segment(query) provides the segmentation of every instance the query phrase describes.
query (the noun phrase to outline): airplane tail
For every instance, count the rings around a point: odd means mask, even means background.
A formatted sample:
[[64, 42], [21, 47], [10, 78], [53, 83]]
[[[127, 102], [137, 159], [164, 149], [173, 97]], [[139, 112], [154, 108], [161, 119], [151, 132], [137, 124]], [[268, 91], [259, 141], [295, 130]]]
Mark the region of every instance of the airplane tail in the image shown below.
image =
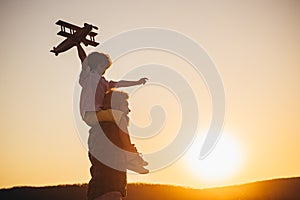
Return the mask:
[[55, 53], [55, 56], [58, 56], [58, 52], [55, 51], [56, 48], [54, 47], [52, 48], [54, 49], [49, 51]]

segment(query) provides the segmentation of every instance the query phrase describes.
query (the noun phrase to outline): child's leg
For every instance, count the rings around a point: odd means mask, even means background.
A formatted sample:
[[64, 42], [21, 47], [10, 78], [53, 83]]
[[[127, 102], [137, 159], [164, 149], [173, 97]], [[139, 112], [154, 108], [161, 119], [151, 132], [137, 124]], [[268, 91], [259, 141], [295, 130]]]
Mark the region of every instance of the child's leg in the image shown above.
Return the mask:
[[100, 110], [96, 112], [97, 120], [100, 122], [116, 122], [114, 123], [119, 124], [122, 117], [124, 113], [122, 111], [118, 110], [110, 109], [106, 109], [108, 110]]
[[147, 163], [149, 162], [144, 161], [140, 154], [139, 154], [137, 150], [131, 142], [129, 134], [120, 130], [119, 133], [120, 133], [119, 135], [121, 142], [123, 145], [123, 149], [132, 153], [126, 153], [127, 165], [127, 169], [141, 174], [145, 174], [149, 173], [149, 170], [143, 167], [149, 164]]
[[120, 130], [119, 131], [119, 137], [122, 144], [124, 150], [131, 152], [137, 153], [137, 152], [134, 146], [131, 142], [130, 136], [127, 128], [128, 124], [128, 118], [124, 116], [120, 119], [120, 123], [118, 125]]
[[129, 134], [125, 132], [120, 129], [119, 134], [120, 132], [119, 136], [124, 150], [135, 153], [138, 153], [136, 149], [132, 143], [131, 142]]
[[127, 129], [127, 120], [124, 118], [122, 118], [120, 122], [120, 127], [119, 125], [120, 130], [119, 133], [119, 137], [121, 141], [124, 150], [134, 153], [132, 154], [126, 154], [128, 165], [129, 168], [128, 169], [135, 171], [139, 173], [146, 173], [150, 172], [142, 167], [148, 165], [148, 163], [142, 159], [141, 155], [140, 154], [135, 147], [131, 142], [130, 136]]
[[94, 126], [96, 124], [100, 122], [114, 122], [118, 124], [120, 123], [120, 120], [123, 114], [124, 114], [122, 111], [109, 109], [107, 110], [100, 110], [96, 112], [90, 111], [91, 112], [86, 112], [84, 117], [84, 121], [90, 126]]

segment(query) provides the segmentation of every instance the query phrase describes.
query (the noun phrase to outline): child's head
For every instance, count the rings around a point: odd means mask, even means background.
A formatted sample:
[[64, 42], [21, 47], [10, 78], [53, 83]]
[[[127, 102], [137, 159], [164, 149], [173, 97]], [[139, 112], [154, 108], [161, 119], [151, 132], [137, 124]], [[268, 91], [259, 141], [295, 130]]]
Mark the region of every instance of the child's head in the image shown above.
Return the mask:
[[111, 66], [112, 62], [109, 56], [109, 55], [102, 53], [96, 52], [92, 52], [94, 53], [89, 54], [87, 58], [88, 64], [89, 68], [90, 66], [91, 71], [97, 71], [100, 75], [104, 74], [106, 69], [107, 69]]

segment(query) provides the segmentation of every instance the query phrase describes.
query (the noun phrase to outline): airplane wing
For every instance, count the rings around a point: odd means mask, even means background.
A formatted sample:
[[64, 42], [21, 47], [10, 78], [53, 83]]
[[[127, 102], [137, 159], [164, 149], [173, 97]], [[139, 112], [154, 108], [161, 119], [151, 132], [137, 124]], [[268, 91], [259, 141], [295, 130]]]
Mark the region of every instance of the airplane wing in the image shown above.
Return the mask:
[[69, 23], [67, 22], [65, 22], [61, 20], [60, 20], [56, 22], [56, 24], [61, 26], [65, 27], [75, 30], [77, 30], [81, 28], [77, 26]]
[[91, 31], [91, 33], [90, 31], [88, 35], [90, 35], [92, 37], [96, 36], [98, 34], [96, 33]]
[[94, 37], [98, 34], [96, 33], [91, 31], [91, 32], [88, 33], [88, 34], [90, 37], [90, 39], [86, 39], [86, 37], [84, 41], [83, 41], [86, 46], [88, 45], [95, 46], [96, 46], [100, 43], [95, 42], [95, 41]]
[[73, 35], [67, 32], [61, 31], [56, 34], [58, 35], [69, 38], [74, 37]]
[[87, 46], [88, 45], [90, 45], [95, 47], [100, 44], [97, 42], [86, 39], [85, 38], [82, 42]]

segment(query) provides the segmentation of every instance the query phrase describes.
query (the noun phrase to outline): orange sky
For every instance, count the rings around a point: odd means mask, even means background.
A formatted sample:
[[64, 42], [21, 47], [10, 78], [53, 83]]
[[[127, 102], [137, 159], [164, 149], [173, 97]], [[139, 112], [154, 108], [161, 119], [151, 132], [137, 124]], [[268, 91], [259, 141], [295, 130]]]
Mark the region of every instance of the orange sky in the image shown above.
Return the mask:
[[[19, 1], [1, 1], [1, 58], [2, 62], [0, 77], [1, 105], [0, 148], [1, 167], [0, 174], [0, 188], [21, 185], [46, 185], [89, 182], [89, 164], [85, 143], [78, 133], [74, 118], [73, 98], [80, 70], [80, 64], [74, 49], [57, 57], [53, 56], [49, 50], [63, 39], [55, 34], [60, 29], [54, 24], [59, 18], [81, 26], [85, 21], [100, 27], [96, 40], [101, 42], [119, 33], [141, 27], [159, 27], [177, 31], [193, 39], [205, 49], [215, 64], [223, 81], [226, 98], [226, 116], [223, 135], [220, 141], [220, 150], [224, 144], [224, 154], [216, 158], [229, 157], [210, 164], [211, 168], [217, 167], [215, 173], [232, 161], [234, 173], [214, 179], [205, 169], [206, 163], [198, 161], [190, 162], [193, 149], [199, 150], [208, 129], [211, 118], [211, 100], [204, 81], [200, 76], [196, 76], [190, 65], [177, 56], [168, 53], [151, 50], [135, 52], [124, 56], [115, 62], [113, 66], [107, 73], [108, 78], [115, 79], [135, 66], [152, 63], [157, 63], [170, 66], [181, 73], [193, 88], [198, 101], [199, 117], [198, 138], [187, 153], [176, 162], [169, 166], [145, 176], [129, 175], [129, 182], [141, 181], [145, 182], [175, 184], [193, 187], [207, 187], [234, 184], [277, 177], [300, 176], [299, 144], [300, 136], [299, 120], [300, 116], [300, 59], [299, 55], [300, 49], [300, 5], [298, 1], [228, 1], [224, 2], [180, 1], [174, 4], [173, 1], [125, 1], [91, 1], [87, 2], [75, 1], [71, 4], [67, 1], [42, 2], [37, 0]], [[172, 126], [180, 121], [180, 111], [171, 95], [165, 95], [159, 103], [166, 106], [169, 116], [165, 129], [158, 137], [147, 140], [134, 140], [142, 152], [150, 152], [166, 146], [174, 137], [176, 126]], [[142, 125], [150, 123], [147, 108], [141, 109], [158, 101], [155, 97], [144, 96], [140, 97], [137, 93], [131, 100], [133, 122]], [[164, 94], [150, 84], [143, 89]], [[89, 53], [93, 48], [85, 48]]]

